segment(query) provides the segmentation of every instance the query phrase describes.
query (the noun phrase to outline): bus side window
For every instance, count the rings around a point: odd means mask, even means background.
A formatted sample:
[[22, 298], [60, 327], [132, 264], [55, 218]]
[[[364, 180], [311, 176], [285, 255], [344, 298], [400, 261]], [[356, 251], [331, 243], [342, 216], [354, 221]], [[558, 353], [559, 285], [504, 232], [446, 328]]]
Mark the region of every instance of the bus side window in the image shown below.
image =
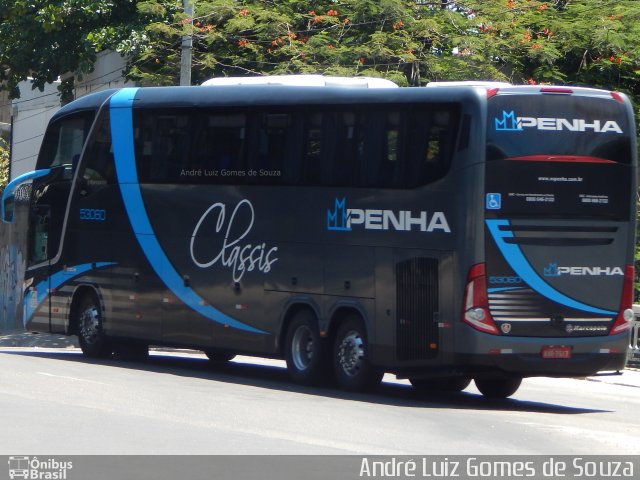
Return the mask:
[[406, 160], [401, 149], [401, 132], [400, 128], [401, 112], [389, 112], [385, 117], [385, 125], [383, 129], [383, 134], [381, 139], [383, 144], [376, 174], [375, 185], [382, 187], [402, 187], [401, 169]]
[[89, 186], [97, 186], [111, 184], [115, 184], [115, 170], [111, 140], [110, 119], [109, 112], [105, 111], [102, 115], [94, 129], [85, 152], [82, 168], [80, 175]]
[[263, 177], [268, 177], [267, 172], [274, 172], [274, 174], [266, 183], [277, 183], [280, 178], [275, 172], [282, 172], [283, 165], [290, 141], [291, 136], [290, 134], [291, 120], [290, 115], [283, 113], [267, 113], [261, 115], [257, 155], [254, 159], [253, 167], [258, 173], [263, 172]]
[[345, 111], [337, 115], [336, 130], [333, 136], [335, 138], [334, 151], [331, 156], [332, 166], [330, 174], [330, 178], [327, 183], [333, 186], [352, 186], [357, 180], [357, 175], [361, 165], [362, 152], [364, 139], [363, 134], [364, 128], [362, 115], [353, 111]]
[[153, 176], [157, 177], [162, 182], [173, 183], [179, 181], [184, 180], [184, 170], [187, 165], [187, 160], [189, 153], [190, 124], [188, 115], [184, 114], [172, 114], [168, 113], [157, 117], [156, 129], [154, 137], [152, 159]]
[[200, 126], [196, 135], [191, 162], [187, 167], [191, 170], [202, 171], [201, 175], [187, 179], [195, 182], [216, 183], [229, 183], [242, 182], [243, 178], [240, 172], [244, 172], [245, 168], [244, 161], [245, 153], [247, 116], [243, 113], [233, 113], [215, 113], [207, 114], [198, 122]]
[[417, 112], [412, 121], [411, 133], [409, 137], [412, 143], [411, 156], [408, 169], [405, 173], [405, 181], [407, 185], [414, 187], [427, 184], [443, 177], [448, 170], [456, 139], [456, 115], [449, 111], [441, 109], [427, 110]]
[[300, 170], [300, 184], [307, 185], [319, 184], [321, 175], [321, 156], [324, 149], [323, 140], [323, 133], [324, 115], [320, 113], [315, 113], [305, 116], [305, 122], [304, 148]]

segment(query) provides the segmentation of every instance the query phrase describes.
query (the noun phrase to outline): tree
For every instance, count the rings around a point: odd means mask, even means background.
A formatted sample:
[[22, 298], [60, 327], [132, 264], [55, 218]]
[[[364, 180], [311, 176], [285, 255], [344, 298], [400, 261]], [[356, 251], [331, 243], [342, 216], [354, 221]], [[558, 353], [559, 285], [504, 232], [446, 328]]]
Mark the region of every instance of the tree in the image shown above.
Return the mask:
[[517, 83], [577, 83], [625, 90], [636, 97], [640, 96], [640, 2], [633, 0], [608, 1], [592, 0], [472, 0], [460, 1], [404, 0], [299, 0], [277, 1], [247, 0], [197, 0], [195, 18], [186, 18], [178, 4], [161, 0], [146, 0], [138, 3], [138, 13], [151, 21], [135, 34], [146, 41], [130, 61], [129, 75], [145, 83], [175, 84], [179, 73], [180, 38], [190, 34], [194, 39], [194, 84], [212, 76], [272, 73], [302, 73], [306, 72], [354, 75], [378, 75], [393, 79], [404, 85], [420, 85], [432, 80], [484, 79], [507, 80]]
[[8, 146], [4, 139], [0, 138], [0, 197], [6, 186], [7, 186], [9, 179], [10, 154]]
[[[71, 73], [79, 76], [92, 70], [97, 51], [131, 40], [135, 29], [132, 22], [145, 20], [136, 13], [136, 1], [118, 0], [60, 0], [55, 2], [42, 0], [0, 0], [0, 83], [15, 98], [19, 97], [18, 82], [33, 78], [33, 88], [43, 89], [44, 85], [56, 81], [61, 75]], [[69, 81], [63, 87], [69, 88]]]
[[474, 28], [472, 19], [459, 13], [447, 2], [418, 5], [415, 1], [391, 0], [360, 0], [326, 1], [291, 0], [282, 2], [250, 0], [198, 0], [194, 19], [186, 18], [179, 8], [160, 0], [148, 0], [138, 4], [139, 12], [155, 20], [145, 27], [144, 36], [148, 41], [140, 55], [133, 56], [128, 75], [144, 83], [176, 84], [179, 70], [180, 40], [183, 35], [194, 35], [194, 84], [212, 76], [275, 73], [322, 73], [338, 75], [363, 75], [384, 76], [404, 85], [419, 85], [435, 79], [506, 78], [492, 63], [486, 61], [486, 55], [466, 52], [483, 52], [486, 48], [457, 48], [467, 37], [484, 44], [489, 40], [470, 33]]

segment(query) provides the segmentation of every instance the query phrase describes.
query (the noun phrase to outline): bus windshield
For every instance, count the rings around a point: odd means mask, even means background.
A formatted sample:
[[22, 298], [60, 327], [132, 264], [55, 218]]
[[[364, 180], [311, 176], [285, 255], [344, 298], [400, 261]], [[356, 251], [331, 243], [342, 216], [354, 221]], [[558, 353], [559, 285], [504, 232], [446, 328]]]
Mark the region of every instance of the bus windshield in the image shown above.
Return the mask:
[[37, 164], [37, 168], [41, 169], [61, 166], [66, 165], [75, 165], [79, 159], [83, 147], [93, 120], [95, 112], [91, 111], [89, 112], [82, 112], [61, 118], [50, 125], [44, 138]]

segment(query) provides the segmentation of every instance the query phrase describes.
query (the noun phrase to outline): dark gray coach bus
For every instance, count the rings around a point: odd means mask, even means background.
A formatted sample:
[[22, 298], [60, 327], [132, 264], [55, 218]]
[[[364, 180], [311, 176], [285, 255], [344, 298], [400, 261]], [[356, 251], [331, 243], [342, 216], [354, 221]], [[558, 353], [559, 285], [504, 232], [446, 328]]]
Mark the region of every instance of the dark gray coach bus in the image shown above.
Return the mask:
[[2, 196], [5, 221], [24, 222], [28, 258], [24, 292], [24, 319], [27, 330], [78, 335], [83, 353], [98, 358], [119, 350], [146, 354], [149, 344], [202, 349], [213, 361], [226, 361], [239, 354], [286, 359], [292, 380], [309, 385], [333, 377], [343, 389], [362, 390], [377, 385], [385, 371], [407, 379], [418, 389], [460, 391], [472, 380], [486, 396], [507, 397], [515, 392], [524, 376], [581, 376], [624, 367], [633, 311], [636, 157], [635, 130], [631, 104], [623, 94], [595, 89], [533, 86], [412, 88], [362, 88], [259, 85], [113, 89], [84, 97], [62, 108], [51, 121], [34, 171], [13, 181]]

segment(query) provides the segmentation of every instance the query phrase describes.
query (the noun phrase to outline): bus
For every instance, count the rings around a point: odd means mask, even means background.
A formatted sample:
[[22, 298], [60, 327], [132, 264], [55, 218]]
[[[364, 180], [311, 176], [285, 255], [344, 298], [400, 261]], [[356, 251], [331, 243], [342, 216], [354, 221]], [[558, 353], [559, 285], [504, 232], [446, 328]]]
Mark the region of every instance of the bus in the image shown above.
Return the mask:
[[89, 357], [106, 357], [117, 351], [144, 356], [150, 345], [199, 349], [215, 362], [226, 362], [238, 354], [284, 359], [292, 381], [304, 384], [335, 382], [345, 390], [360, 391], [376, 387], [385, 372], [407, 380], [419, 391], [462, 391], [473, 381], [484, 396], [504, 398], [514, 394], [526, 376], [577, 377], [624, 368], [633, 313], [636, 167], [636, 134], [631, 104], [625, 94], [582, 87], [449, 85], [436, 88], [378, 88], [241, 84], [207, 86], [130, 88], [93, 93], [65, 106], [50, 120], [35, 170], [11, 182], [2, 197], [2, 216], [24, 232], [26, 263], [23, 305], [25, 329], [78, 336], [81, 349]]

